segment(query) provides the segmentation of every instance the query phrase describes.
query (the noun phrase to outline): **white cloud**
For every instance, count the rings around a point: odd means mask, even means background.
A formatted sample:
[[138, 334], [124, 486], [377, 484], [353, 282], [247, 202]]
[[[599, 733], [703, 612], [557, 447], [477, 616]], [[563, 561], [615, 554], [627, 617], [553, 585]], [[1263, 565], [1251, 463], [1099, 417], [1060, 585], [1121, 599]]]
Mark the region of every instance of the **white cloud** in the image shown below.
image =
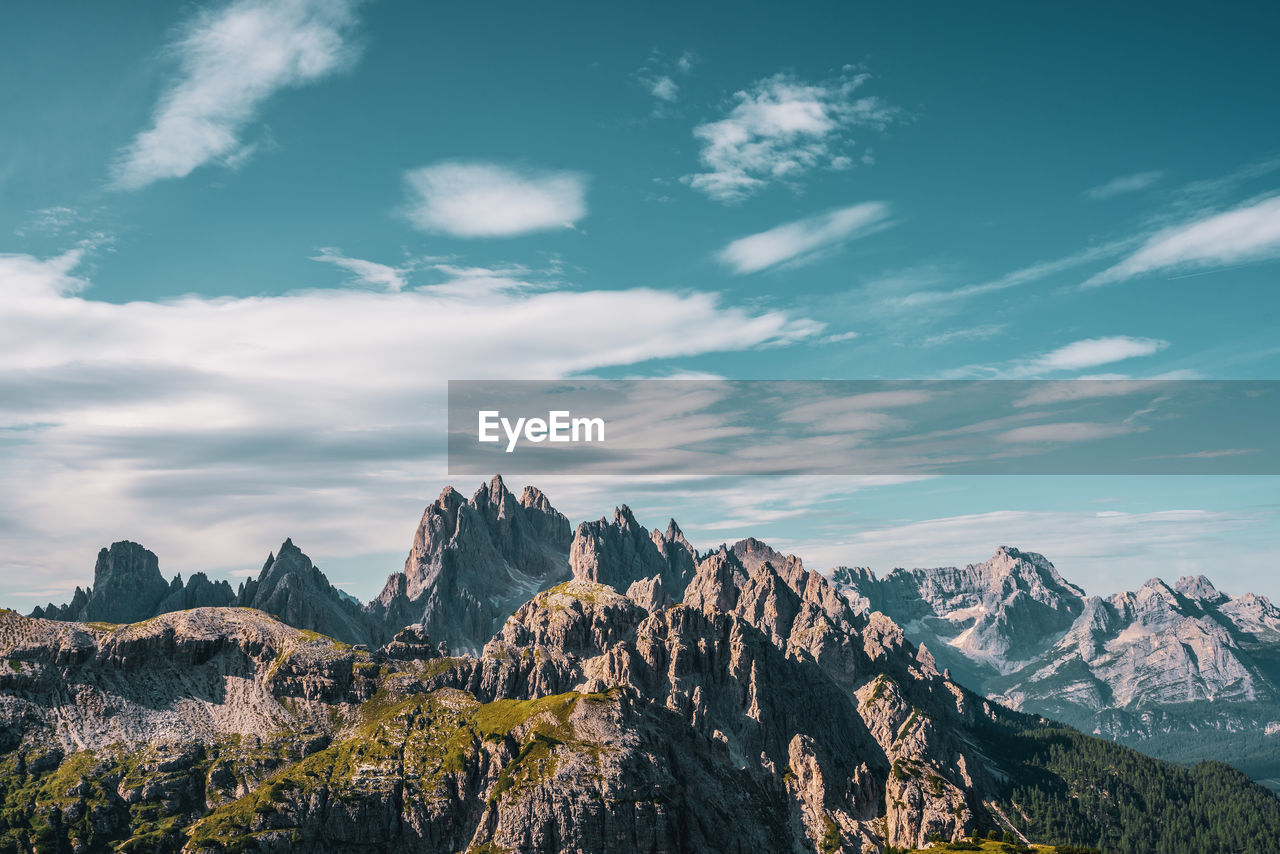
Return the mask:
[[1126, 396], [1157, 390], [1161, 379], [1147, 380], [1129, 380], [1123, 377], [1095, 376], [1062, 381], [1048, 381], [1036, 384], [1025, 394], [1013, 402], [1015, 407], [1041, 406], [1080, 401], [1084, 401]]
[[1272, 196], [1240, 206], [1232, 210], [1205, 216], [1191, 222], [1163, 229], [1150, 237], [1130, 256], [1086, 281], [1085, 287], [1107, 284], [1162, 270], [1207, 268], [1256, 261], [1280, 256], [1280, 196]]
[[804, 173], [819, 167], [842, 169], [852, 167], [850, 130], [857, 127], [882, 128], [896, 118], [899, 112], [873, 96], [853, 97], [870, 76], [863, 74], [847, 74], [835, 80], [814, 84], [806, 83], [786, 74], [778, 74], [760, 81], [748, 89], [734, 94], [734, 105], [725, 118], [696, 126], [693, 134], [701, 145], [700, 160], [705, 171], [685, 176], [682, 180], [719, 202], [737, 202], [753, 194], [772, 182], [792, 182]]
[[463, 237], [501, 237], [569, 227], [586, 215], [585, 177], [575, 172], [523, 172], [490, 163], [447, 161], [409, 171], [404, 177], [411, 197], [406, 213], [411, 224], [423, 231]]
[[737, 274], [752, 273], [787, 262], [805, 258], [820, 250], [835, 246], [847, 240], [865, 235], [886, 225], [889, 214], [889, 207], [881, 202], [868, 202], [830, 211], [826, 213], [778, 226], [763, 232], [734, 240], [717, 253], [717, 258]]
[[1148, 188], [1160, 181], [1164, 174], [1162, 171], [1146, 171], [1117, 177], [1101, 185], [1091, 188], [1085, 192], [1086, 197], [1095, 200], [1105, 200], [1120, 195], [1140, 191]]
[[[78, 249], [48, 261], [17, 254], [0, 257], [0, 465], [11, 488], [0, 489], [0, 522], [9, 556], [0, 590], [40, 571], [49, 585], [84, 583], [98, 547], [124, 537], [142, 542], [161, 555], [165, 571], [243, 567], [290, 535], [315, 552], [353, 555], [380, 552], [406, 543], [423, 501], [433, 497], [443, 473], [445, 381], [450, 378], [553, 378], [604, 368], [790, 343], [818, 335], [823, 325], [783, 311], [757, 311], [726, 305], [715, 294], [638, 288], [613, 291], [484, 290], [477, 297], [430, 286], [389, 292], [349, 288], [243, 298], [190, 296], [161, 302], [110, 303], [84, 298], [76, 266], [85, 251]], [[476, 268], [434, 268], [426, 273], [458, 280], [481, 276]]]
[[5, 300], [36, 299], [74, 294], [86, 287], [86, 281], [71, 274], [80, 263], [85, 253], [84, 248], [77, 248], [50, 259], [41, 259], [21, 254], [0, 254], [0, 292]]
[[332, 264], [353, 274], [356, 281], [397, 293], [408, 285], [407, 275], [411, 269], [406, 267], [393, 267], [380, 263], [343, 256], [336, 248], [321, 248], [317, 256], [313, 256], [311, 260]]
[[1155, 339], [1125, 336], [1111, 336], [1076, 341], [1044, 355], [1031, 363], [1030, 367], [1034, 373], [1044, 372], [1082, 370], [1134, 358], [1152, 355], [1167, 347], [1168, 342]]
[[649, 82], [650, 90], [652, 95], [660, 100], [672, 103], [679, 99], [679, 85], [670, 77], [665, 75], [661, 75]]
[[179, 73], [158, 101], [150, 128], [142, 132], [122, 151], [113, 171], [113, 185], [120, 189], [136, 190], [159, 180], [184, 177], [198, 167], [217, 160], [239, 161], [244, 148], [240, 135], [268, 98], [279, 90], [309, 84], [349, 65], [358, 53], [349, 39], [355, 24], [355, 0], [238, 0], [229, 5], [198, 14], [170, 48], [179, 63]]
[[1152, 457], [1152, 459], [1216, 459], [1228, 457], [1243, 456], [1259, 453], [1261, 449], [1253, 448], [1233, 448], [1231, 449], [1224, 449], [1208, 450], [1171, 455], [1164, 455]]
[[687, 50], [673, 61], [661, 52], [655, 49], [635, 74], [635, 78], [658, 102], [654, 109], [654, 116], [661, 117], [668, 115], [670, 107], [681, 99], [681, 87], [676, 78], [686, 76], [691, 72], [695, 62], [695, 55]]
[[1064, 257], [1035, 263], [1012, 271], [995, 279], [948, 290], [930, 289], [920, 290], [901, 296], [890, 297], [886, 302], [887, 307], [898, 310], [914, 311], [922, 308], [936, 306], [1013, 288], [1043, 280], [1078, 266], [1119, 254], [1135, 242], [1131, 239], [1124, 239], [1096, 245]]
[[989, 340], [998, 335], [1006, 329], [1006, 324], [981, 324], [977, 326], [953, 330], [928, 337], [921, 343], [928, 347], [944, 345], [959, 341]]
[[[994, 365], [970, 365], [942, 372], [941, 377], [951, 379], [981, 377], [1023, 379], [1040, 377], [1044, 375], [1068, 371], [1080, 371], [1130, 359], [1153, 355], [1169, 346], [1169, 342], [1150, 338], [1126, 336], [1109, 336], [1076, 341], [1034, 358], [1016, 360]], [[1089, 376], [1075, 379], [1126, 379], [1118, 376]], [[1099, 383], [1098, 396], [1111, 396], [1104, 391], [1106, 385]], [[1116, 385], [1115, 395], [1122, 393]]]
[[1096, 440], [1135, 432], [1138, 428], [1132, 425], [1089, 422], [1057, 422], [1016, 428], [997, 435], [996, 440], [1012, 443], [1037, 443], [1050, 442], [1059, 443]]

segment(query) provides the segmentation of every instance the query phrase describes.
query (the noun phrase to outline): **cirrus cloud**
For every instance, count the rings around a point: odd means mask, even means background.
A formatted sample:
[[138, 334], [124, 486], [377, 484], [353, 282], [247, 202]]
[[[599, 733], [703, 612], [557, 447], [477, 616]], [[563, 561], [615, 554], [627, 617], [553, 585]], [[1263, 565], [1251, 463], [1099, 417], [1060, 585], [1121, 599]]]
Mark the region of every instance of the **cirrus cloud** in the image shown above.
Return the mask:
[[1228, 211], [1203, 216], [1190, 222], [1160, 230], [1150, 237], [1132, 255], [1085, 281], [1084, 287], [1104, 285], [1163, 270], [1208, 268], [1257, 261], [1280, 256], [1280, 196], [1273, 196], [1245, 204]]
[[888, 225], [889, 206], [882, 202], [865, 202], [778, 226], [769, 230], [734, 240], [717, 253], [718, 260], [738, 274], [751, 273], [788, 262], [806, 259], [823, 250], [834, 247], [850, 239], [867, 235]]

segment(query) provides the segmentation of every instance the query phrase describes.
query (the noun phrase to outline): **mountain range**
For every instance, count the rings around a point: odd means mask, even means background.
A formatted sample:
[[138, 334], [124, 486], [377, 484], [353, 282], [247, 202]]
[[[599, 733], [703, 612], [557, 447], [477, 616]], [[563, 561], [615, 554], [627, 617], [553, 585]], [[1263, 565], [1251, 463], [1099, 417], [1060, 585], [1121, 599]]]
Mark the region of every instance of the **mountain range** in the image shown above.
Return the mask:
[[[404, 569], [366, 606], [350, 601], [289, 540], [238, 591], [200, 575], [164, 582], [155, 555], [133, 543], [117, 543], [100, 553], [92, 587], [30, 616], [0, 612], [0, 850], [216, 852], [238, 851], [661, 852], [894, 852], [977, 832], [1082, 845], [1120, 852], [1266, 850], [1280, 835], [1280, 800], [1222, 763], [1175, 766], [991, 700], [965, 687], [965, 679], [1015, 677], [1058, 649], [1094, 606], [1040, 557], [1002, 548], [992, 561], [960, 570], [874, 573], [841, 569], [828, 578], [753, 538], [698, 553], [675, 524], [648, 531], [625, 506], [576, 529], [534, 488], [515, 498], [497, 477], [466, 500], [449, 488], [425, 511]], [[1200, 607], [1270, 619], [1262, 602], [1222, 599]]]
[[964, 685], [1008, 706], [1059, 720], [1082, 730], [1135, 746], [1150, 754], [1181, 761], [1215, 758], [1227, 761], [1274, 786], [1280, 774], [1280, 610], [1264, 597], [1249, 593], [1234, 598], [1216, 589], [1206, 576], [1182, 577], [1172, 586], [1155, 577], [1135, 591], [1104, 597], [1090, 596], [1064, 579], [1044, 556], [1001, 546], [988, 561], [959, 568], [896, 569], [879, 578], [867, 568], [836, 568], [831, 581], [859, 611], [878, 610], [901, 624], [909, 638], [928, 645], [939, 662]]

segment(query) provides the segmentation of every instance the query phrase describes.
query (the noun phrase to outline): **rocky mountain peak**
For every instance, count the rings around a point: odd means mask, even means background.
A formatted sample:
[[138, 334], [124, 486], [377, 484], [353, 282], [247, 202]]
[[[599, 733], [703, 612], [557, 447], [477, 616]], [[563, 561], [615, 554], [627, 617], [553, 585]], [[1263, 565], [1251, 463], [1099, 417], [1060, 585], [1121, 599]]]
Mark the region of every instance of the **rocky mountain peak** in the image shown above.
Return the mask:
[[681, 529], [674, 518], [670, 518], [665, 532], [661, 537], [668, 542], [681, 542], [688, 543]]
[[1177, 592], [1190, 599], [1210, 605], [1215, 605], [1230, 599], [1227, 595], [1218, 590], [1207, 577], [1202, 574], [1195, 576], [1186, 576], [1179, 578], [1174, 587]]
[[287, 538], [275, 554], [264, 566], [257, 579], [243, 584], [238, 597], [239, 604], [261, 610], [296, 628], [318, 632], [348, 643], [378, 644], [384, 634], [359, 604], [346, 597], [332, 585], [306, 554]]
[[519, 504], [515, 497], [506, 487], [501, 475], [495, 475], [488, 483], [481, 486], [474, 494], [470, 502], [473, 506], [487, 511], [496, 519], [510, 518]]
[[527, 487], [518, 501], [507, 488], [501, 476], [497, 474], [466, 500], [450, 486], [424, 511], [403, 571], [390, 576], [380, 595], [369, 606], [369, 613], [390, 631], [410, 623], [421, 623], [430, 636], [458, 651], [479, 651], [497, 627], [497, 621], [534, 593], [565, 580], [569, 574], [568, 552], [572, 536], [568, 521], [539, 490]]
[[1038, 598], [1059, 597], [1082, 599], [1085, 595], [1082, 589], [1064, 579], [1051, 562], [1042, 555], [1007, 546], [999, 546], [984, 566], [989, 567], [993, 581], [1013, 576], [1028, 587], [1030, 592]]
[[579, 525], [570, 550], [570, 568], [574, 579], [604, 584], [621, 593], [626, 592], [633, 584], [657, 577], [661, 578], [663, 592], [674, 601], [680, 601], [696, 569], [696, 553], [676, 527], [671, 537], [656, 531], [647, 531], [636, 519], [630, 508], [625, 504], [615, 508], [612, 521], [605, 518]]
[[768, 562], [792, 586], [798, 586], [804, 577], [805, 571], [802, 560], [794, 555], [784, 555], [766, 543], [753, 537], [748, 537], [734, 544], [732, 550], [746, 568], [752, 570]]
[[545, 513], [554, 513], [555, 511], [546, 495], [540, 490], [530, 484], [524, 488], [520, 500], [521, 506], [530, 509], [535, 509]]
[[1171, 614], [1183, 615], [1187, 612], [1187, 602], [1175, 589], [1158, 577], [1152, 577], [1131, 594], [1120, 594], [1120, 600], [1136, 614], [1161, 617]]
[[833, 587], [848, 603], [855, 613], [864, 614], [880, 609], [878, 598], [878, 580], [874, 572], [869, 567], [856, 567], [838, 566], [832, 570], [830, 579]]
[[121, 540], [100, 551], [94, 571], [94, 582], [85, 604], [83, 619], [87, 621], [118, 623], [135, 622], [152, 616], [156, 607], [169, 593], [169, 586], [160, 572], [157, 557], [153, 552], [134, 542]]
[[869, 569], [843, 567], [832, 573], [832, 584], [856, 612], [880, 610], [911, 630], [913, 639], [926, 643], [941, 666], [948, 667], [975, 683], [994, 671], [1009, 672], [1038, 655], [1062, 637], [1084, 609], [1084, 591], [1062, 578], [1052, 563], [1039, 554], [1001, 545], [988, 560], [959, 568], [895, 569], [878, 579]]
[[738, 556], [725, 545], [711, 553], [699, 563], [695, 575], [684, 592], [684, 603], [690, 607], [707, 612], [731, 612], [736, 608], [742, 588], [746, 585], [748, 573]]

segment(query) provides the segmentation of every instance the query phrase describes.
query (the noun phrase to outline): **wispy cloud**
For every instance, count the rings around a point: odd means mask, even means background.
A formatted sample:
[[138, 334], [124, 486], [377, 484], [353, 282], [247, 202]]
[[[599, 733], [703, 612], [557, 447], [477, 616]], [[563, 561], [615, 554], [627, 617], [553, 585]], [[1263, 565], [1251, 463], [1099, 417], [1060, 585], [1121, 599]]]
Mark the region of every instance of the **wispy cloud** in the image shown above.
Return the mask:
[[133, 191], [163, 179], [184, 177], [205, 163], [242, 161], [246, 149], [240, 137], [269, 97], [282, 89], [306, 85], [348, 66], [359, 53], [350, 38], [356, 23], [357, 0], [240, 0], [199, 14], [185, 26], [170, 49], [180, 69], [155, 108], [151, 127], [141, 133], [121, 152], [113, 170], [113, 187]]
[[528, 293], [550, 290], [562, 284], [560, 267], [556, 262], [545, 268], [537, 269], [521, 264], [466, 265], [451, 257], [422, 256], [409, 258], [395, 266], [375, 261], [347, 256], [338, 248], [323, 248], [311, 260], [333, 265], [351, 273], [350, 285], [364, 286], [395, 293], [410, 287], [419, 293], [442, 297], [475, 298], [486, 295]]
[[32, 212], [28, 223], [15, 229], [15, 234], [20, 237], [24, 237], [29, 233], [57, 236], [64, 233], [72, 226], [84, 220], [83, 216], [77, 209], [65, 206], [51, 206]]
[[1206, 450], [1181, 454], [1155, 456], [1150, 459], [1204, 459], [1209, 460], [1230, 457], [1252, 455], [1260, 452], [1259, 448], [1234, 448], [1230, 449], [1222, 449]]
[[463, 237], [501, 237], [570, 227], [586, 215], [585, 177], [575, 172], [520, 171], [513, 168], [480, 162], [447, 161], [409, 171], [404, 177], [410, 197], [405, 213], [411, 224], [423, 231]]
[[384, 289], [391, 292], [399, 292], [408, 285], [407, 274], [411, 271], [411, 267], [394, 267], [372, 261], [344, 256], [336, 248], [326, 247], [310, 260], [331, 264], [352, 273], [357, 282]]
[[901, 296], [892, 297], [887, 301], [891, 307], [903, 310], [911, 310], [955, 302], [982, 295], [998, 292], [1043, 280], [1080, 266], [1114, 256], [1135, 245], [1136, 241], [1130, 237], [1094, 245], [1066, 256], [1034, 263], [1017, 269], [996, 278], [947, 290], [934, 288], [918, 290]]
[[677, 79], [690, 74], [697, 58], [691, 51], [685, 51], [674, 61], [661, 52], [655, 50], [635, 74], [635, 79], [659, 102], [655, 107], [654, 113], [659, 116], [666, 115], [669, 107], [679, 101], [681, 96], [681, 87]]
[[835, 247], [848, 240], [863, 236], [888, 225], [889, 206], [882, 202], [866, 202], [774, 227], [769, 230], [734, 240], [717, 253], [718, 260], [738, 274], [752, 273], [784, 263], [806, 259], [823, 250]]
[[1096, 440], [1134, 432], [1141, 428], [1132, 425], [1089, 422], [1058, 422], [1014, 428], [997, 435], [996, 440], [1013, 443], [1060, 443]]
[[1126, 336], [1111, 336], [1077, 341], [1050, 352], [1030, 363], [1029, 370], [1034, 373], [1083, 370], [1134, 358], [1152, 355], [1167, 347], [1169, 342], [1156, 339]]
[[719, 202], [738, 202], [774, 182], [789, 183], [814, 168], [846, 169], [855, 165], [849, 133], [855, 127], [881, 129], [900, 116], [900, 111], [874, 96], [854, 96], [870, 77], [850, 70], [835, 80], [809, 84], [787, 74], [777, 74], [733, 95], [734, 104], [725, 118], [697, 125], [693, 134], [702, 146], [700, 158], [704, 171], [685, 176], [682, 180]]
[[923, 345], [928, 347], [945, 345], [961, 341], [984, 341], [992, 339], [1006, 329], [1006, 324], [981, 324], [973, 327], [953, 330], [924, 338]]
[[1117, 177], [1103, 184], [1091, 188], [1084, 193], [1086, 197], [1093, 200], [1105, 200], [1113, 197], [1146, 189], [1158, 183], [1164, 176], [1163, 171], [1146, 171]]
[[[1032, 358], [1014, 360], [995, 365], [972, 365], [945, 372], [941, 376], [948, 378], [982, 377], [1019, 379], [1036, 378], [1051, 374], [1086, 370], [1131, 359], [1153, 355], [1169, 346], [1169, 342], [1150, 338], [1127, 336], [1109, 336], [1079, 340]], [[1122, 393], [1117, 385], [1116, 395]]]
[[1250, 202], [1228, 211], [1206, 215], [1192, 221], [1163, 229], [1150, 236], [1135, 252], [1113, 266], [1087, 280], [1084, 285], [1089, 287], [1118, 282], [1161, 270], [1203, 269], [1280, 257], [1280, 195]]

